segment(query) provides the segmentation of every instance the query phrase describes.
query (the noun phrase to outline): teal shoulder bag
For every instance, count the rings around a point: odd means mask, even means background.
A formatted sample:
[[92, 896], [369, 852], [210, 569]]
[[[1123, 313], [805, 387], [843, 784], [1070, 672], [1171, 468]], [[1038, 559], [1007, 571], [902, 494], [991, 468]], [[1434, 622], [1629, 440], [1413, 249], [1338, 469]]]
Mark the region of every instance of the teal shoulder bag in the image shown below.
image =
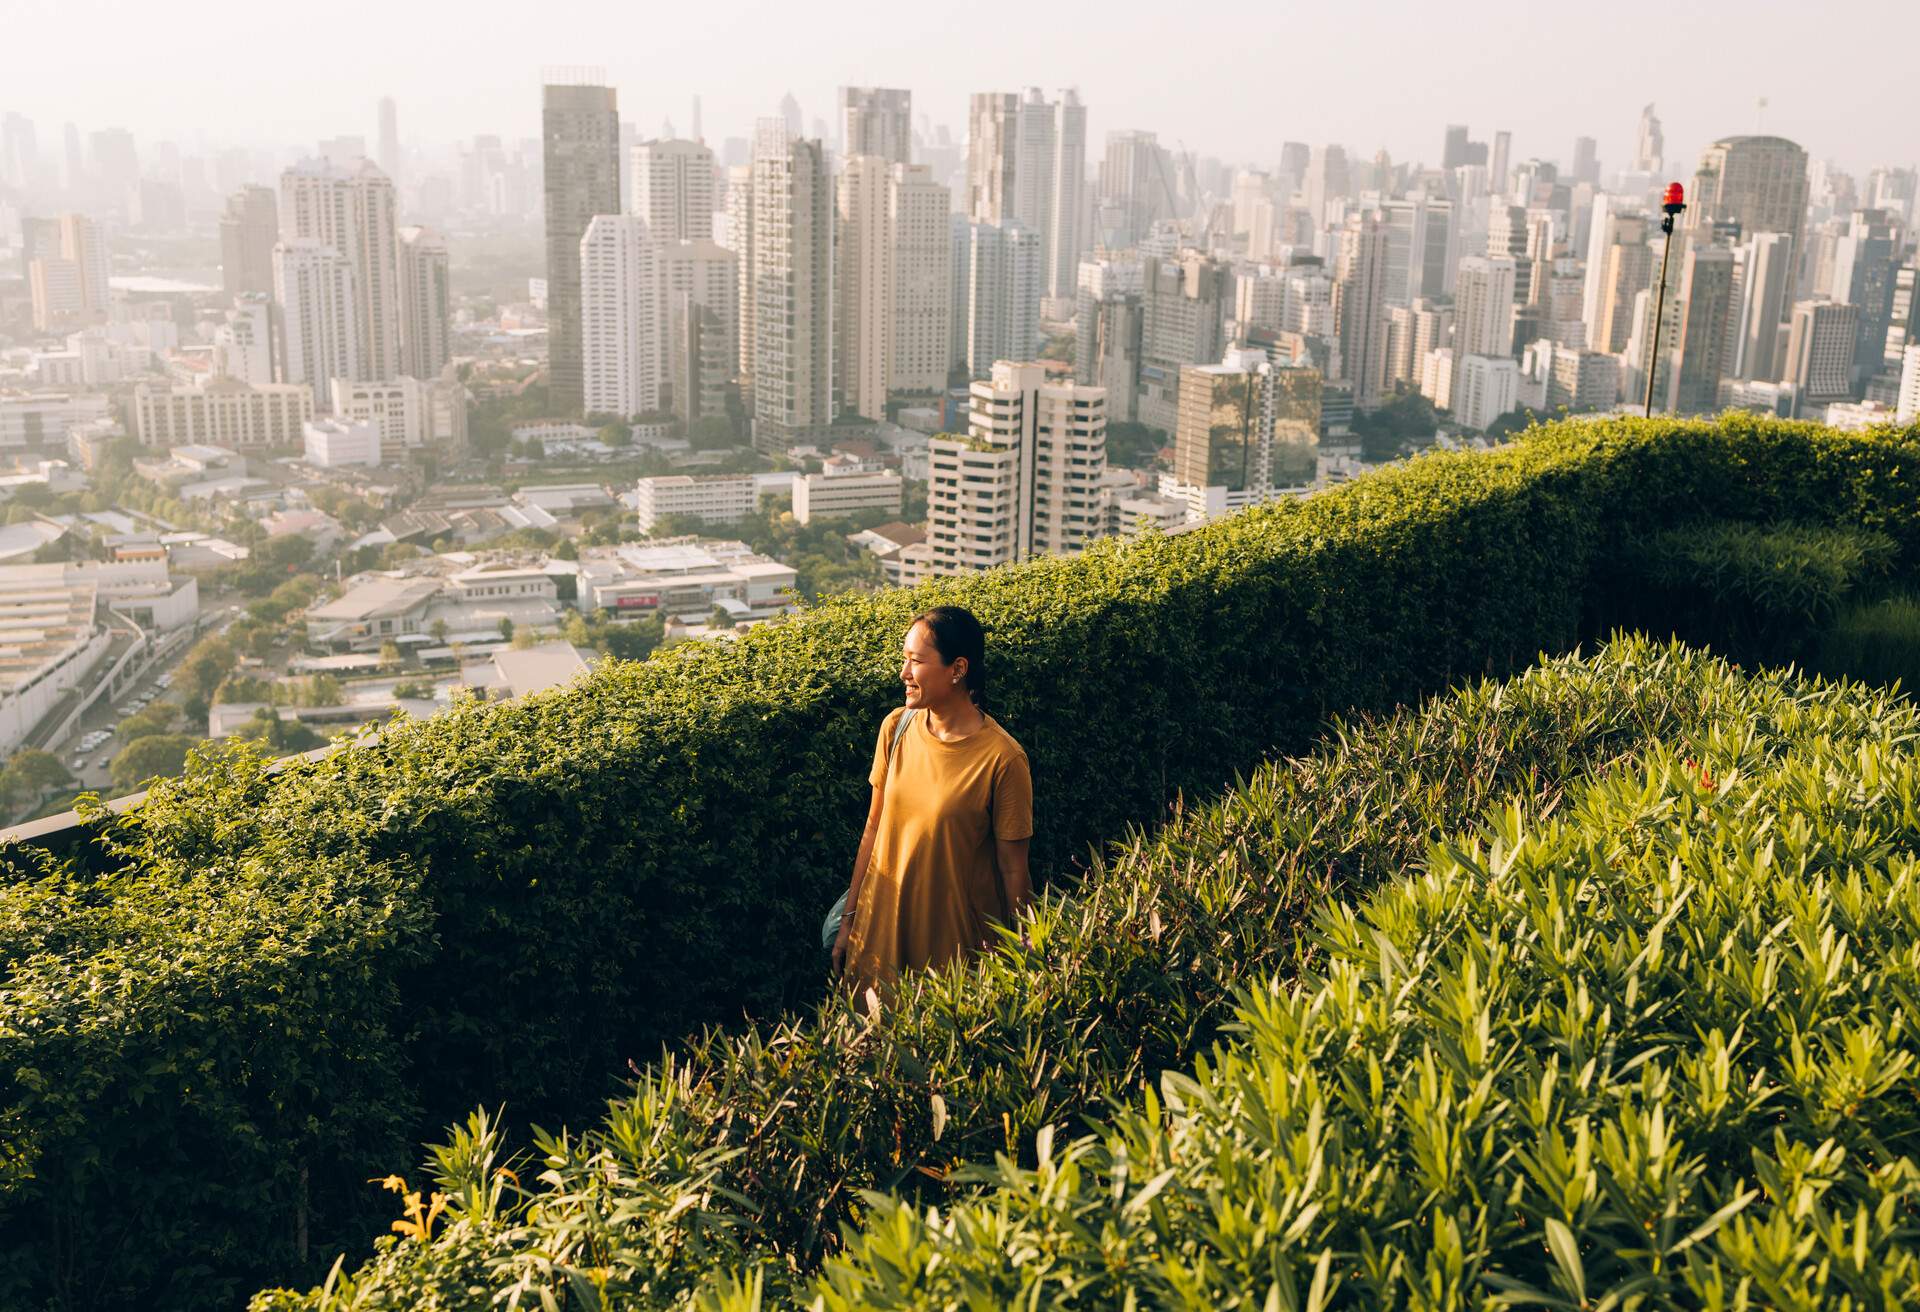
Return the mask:
[[[844, 891], [833, 904], [823, 920], [821, 932], [823, 950], [830, 952], [838, 935], [846, 913], [847, 895]], [[918, 709], [909, 709], [902, 715], [888, 748], [888, 768], [890, 776], [891, 764], [900, 741], [910, 724], [918, 713]]]

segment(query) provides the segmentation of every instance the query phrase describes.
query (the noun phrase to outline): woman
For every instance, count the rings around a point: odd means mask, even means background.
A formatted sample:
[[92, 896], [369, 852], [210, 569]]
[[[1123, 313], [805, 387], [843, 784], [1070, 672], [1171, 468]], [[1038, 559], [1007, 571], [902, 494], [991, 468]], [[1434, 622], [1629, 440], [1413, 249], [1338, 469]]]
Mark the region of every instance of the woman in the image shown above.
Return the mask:
[[833, 965], [855, 989], [886, 984], [908, 969], [934, 966], [967, 956], [991, 940], [991, 922], [1011, 923], [1030, 898], [1028, 850], [1032, 829], [1031, 777], [1024, 750], [985, 710], [986, 672], [983, 630], [973, 615], [961, 607], [941, 606], [914, 617], [903, 642], [904, 705], [889, 714], [880, 729], [870, 776], [872, 797], [839, 932], [832, 949]]

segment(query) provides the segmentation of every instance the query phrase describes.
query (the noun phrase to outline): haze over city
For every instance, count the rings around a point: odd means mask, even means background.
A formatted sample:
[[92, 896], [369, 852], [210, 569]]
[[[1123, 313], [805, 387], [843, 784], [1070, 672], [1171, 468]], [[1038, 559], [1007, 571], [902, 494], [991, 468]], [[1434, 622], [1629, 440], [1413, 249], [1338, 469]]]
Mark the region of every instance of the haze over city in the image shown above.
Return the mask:
[[[1141, 127], [1231, 161], [1261, 161], [1283, 137], [1428, 160], [1443, 121], [1510, 128], [1519, 155], [1550, 154], [1578, 135], [1594, 135], [1604, 160], [1631, 150], [1634, 113], [1648, 100], [1660, 104], [1671, 141], [1688, 152], [1726, 133], [1755, 131], [1757, 99], [1769, 99], [1763, 126], [1853, 170], [1918, 155], [1901, 53], [1920, 43], [1920, 12], [1899, 0], [1864, 0], [1827, 9], [1775, 0], [1723, 0], [1601, 11], [1571, 6], [1434, 5], [1399, 0], [1360, 8], [1285, 3], [1248, 15], [1188, 15], [1161, 4], [1123, 3], [977, 8], [857, 2], [820, 9], [739, 3], [644, 7], [572, 0], [532, 9], [491, 0], [458, 8], [345, 0], [291, 40], [278, 15], [243, 0], [217, 0], [191, 10], [90, 0], [13, 0], [4, 17], [0, 80], [9, 107], [55, 123], [136, 127], [144, 137], [189, 143], [275, 145], [372, 130], [370, 101], [395, 95], [411, 142], [432, 144], [486, 131], [515, 137], [537, 131], [537, 81], [543, 65], [596, 64], [623, 90], [623, 111], [651, 134], [669, 116], [684, 130], [691, 96], [703, 96], [711, 133], [742, 134], [788, 90], [809, 114], [828, 118], [839, 85], [911, 86], [919, 113], [956, 125], [980, 83], [1079, 87], [1094, 131]], [[88, 32], [87, 78], [37, 55], [80, 30]], [[203, 40], [235, 51], [271, 41], [272, 57], [195, 63]]]

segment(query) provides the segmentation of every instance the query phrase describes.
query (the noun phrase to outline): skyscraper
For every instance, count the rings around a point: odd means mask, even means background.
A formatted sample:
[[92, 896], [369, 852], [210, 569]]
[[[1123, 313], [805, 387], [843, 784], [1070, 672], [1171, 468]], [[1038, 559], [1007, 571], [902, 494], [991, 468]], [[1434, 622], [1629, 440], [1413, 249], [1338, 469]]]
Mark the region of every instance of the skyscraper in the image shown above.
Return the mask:
[[1476, 356], [1511, 358], [1514, 317], [1514, 262], [1509, 256], [1492, 257], [1469, 257], [1461, 261], [1456, 283], [1453, 392], [1459, 395], [1465, 359]]
[[1363, 410], [1376, 408], [1385, 393], [1387, 353], [1386, 293], [1389, 268], [1389, 233], [1384, 216], [1377, 210], [1353, 216], [1342, 231], [1336, 305], [1336, 325], [1341, 347], [1342, 379], [1352, 387], [1355, 408]]
[[1495, 195], [1504, 194], [1509, 190], [1509, 179], [1511, 140], [1511, 133], [1507, 131], [1497, 131], [1494, 136], [1489, 163], [1489, 183]]
[[[313, 159], [282, 172], [279, 203], [280, 231], [283, 240], [312, 239], [331, 247], [347, 259], [353, 270], [360, 374], [342, 375], [357, 381], [384, 381], [401, 373], [396, 206], [392, 183], [371, 161], [362, 158], [346, 169]], [[317, 391], [328, 386], [331, 378], [310, 379]]]
[[891, 163], [908, 164], [912, 162], [911, 92], [907, 90], [870, 87], [842, 87], [840, 93], [842, 124], [842, 152], [848, 158], [865, 155], [879, 157]]
[[833, 205], [824, 147], [819, 140], [786, 137], [784, 125], [763, 120], [756, 136], [752, 178], [753, 265], [751, 270], [755, 341], [752, 373], [754, 404], [753, 441], [760, 450], [778, 451], [821, 434], [832, 419], [832, 331]]
[[1806, 151], [1793, 142], [1778, 137], [1738, 136], [1718, 140], [1704, 152], [1694, 180], [1687, 226], [1697, 229], [1724, 222], [1738, 223], [1743, 236], [1765, 231], [1791, 234], [1796, 249], [1803, 249], [1808, 187]]
[[1098, 239], [1112, 249], [1136, 244], [1151, 231], [1155, 220], [1170, 213], [1171, 206], [1164, 159], [1154, 132], [1120, 131], [1107, 133], [1104, 159], [1100, 171], [1100, 196], [1102, 216]]
[[659, 250], [644, 219], [636, 215], [595, 215], [583, 237], [580, 256], [581, 336], [584, 413], [629, 419], [661, 410], [666, 338], [659, 273]]
[[1747, 380], [1774, 381], [1779, 378], [1782, 352], [1781, 327], [1790, 311], [1795, 281], [1795, 254], [1790, 236], [1782, 233], [1758, 233], [1747, 240], [1735, 253], [1741, 264], [1739, 285], [1740, 301], [1736, 322], [1736, 338], [1731, 345], [1729, 376]]
[[1079, 259], [1087, 247], [1086, 136], [1086, 109], [1075, 90], [1066, 88], [1052, 108], [1055, 117], [1052, 198], [1053, 210], [1048, 230], [1047, 275], [1047, 295], [1058, 298], [1074, 295]]
[[968, 281], [968, 369], [977, 378], [989, 376], [996, 362], [1029, 360], [1039, 346], [1039, 307], [1042, 273], [1041, 235], [1016, 223], [995, 224], [976, 221], [969, 228], [971, 250]]
[[837, 388], [843, 411], [876, 419], [885, 418], [888, 389], [888, 358], [892, 333], [892, 246], [889, 218], [890, 163], [880, 155], [859, 154], [847, 158], [837, 181], [837, 224], [834, 278]]
[[389, 96], [381, 99], [378, 107], [379, 147], [378, 161], [381, 169], [397, 186], [400, 178], [401, 156], [397, 127], [397, 108], [394, 99]]
[[397, 277], [399, 290], [400, 373], [418, 379], [435, 379], [451, 360], [451, 305], [449, 256], [445, 241], [436, 230], [419, 225], [399, 228]]
[[711, 241], [714, 210], [714, 155], [708, 147], [694, 140], [662, 140], [636, 142], [631, 151], [631, 194], [629, 212], [646, 220], [652, 240], [663, 246], [680, 241]]
[[1597, 186], [1599, 179], [1599, 168], [1597, 158], [1597, 142], [1593, 137], [1581, 136], [1575, 139], [1572, 156], [1571, 178], [1575, 185], [1583, 183]]
[[620, 213], [618, 108], [615, 89], [603, 86], [548, 84], [543, 89], [543, 170], [548, 319], [550, 402], [557, 414], [581, 414], [584, 398], [584, 372], [581, 337], [580, 244], [593, 217]]
[[1231, 267], [1191, 250], [1176, 259], [1151, 257], [1145, 261], [1142, 276], [1143, 310], [1138, 421], [1171, 434], [1177, 423], [1177, 397], [1181, 369], [1189, 365], [1219, 361], [1225, 349], [1225, 321], [1235, 295]]
[[1001, 223], [1014, 219], [1015, 187], [1021, 98], [1012, 93], [974, 93], [970, 100], [967, 169], [967, 216], [975, 222]]
[[1636, 137], [1636, 147], [1633, 167], [1635, 171], [1655, 175], [1661, 172], [1664, 162], [1664, 137], [1660, 120], [1656, 115], [1654, 104], [1645, 105], [1640, 116]]
[[230, 197], [220, 221], [223, 290], [231, 296], [249, 292], [271, 292], [273, 288], [272, 252], [278, 237], [278, 208], [274, 191], [269, 187], [250, 185]]
[[753, 290], [753, 185], [751, 164], [729, 166], [725, 213], [726, 245], [736, 256], [739, 303], [735, 318], [737, 358], [736, 374], [750, 384], [755, 346]]
[[306, 384], [313, 389], [315, 408], [329, 406], [331, 379], [369, 380], [364, 364], [364, 325], [354, 263], [334, 245], [316, 237], [283, 237], [274, 249], [275, 299], [278, 305], [281, 382]]
[[24, 254], [35, 329], [52, 334], [107, 320], [111, 308], [110, 259], [103, 234], [93, 220], [81, 214], [65, 214], [54, 220], [25, 220], [23, 224]]
[[732, 251], [711, 241], [686, 241], [660, 247], [660, 283], [666, 297], [664, 319], [667, 334], [666, 375], [673, 413], [690, 426], [704, 419], [728, 417], [737, 362], [736, 334], [739, 303], [739, 261]]
[[1673, 352], [1674, 378], [1670, 401], [1672, 413], [1701, 415], [1718, 409], [1718, 386], [1726, 367], [1729, 305], [1733, 282], [1734, 257], [1725, 247], [1689, 244], [1677, 294], [1683, 308]]

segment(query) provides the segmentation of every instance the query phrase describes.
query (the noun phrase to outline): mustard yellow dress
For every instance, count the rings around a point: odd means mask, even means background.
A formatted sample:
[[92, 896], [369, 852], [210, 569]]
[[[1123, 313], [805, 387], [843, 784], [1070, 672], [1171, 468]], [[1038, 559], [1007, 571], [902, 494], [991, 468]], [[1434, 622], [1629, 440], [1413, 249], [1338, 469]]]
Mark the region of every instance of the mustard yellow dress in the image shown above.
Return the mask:
[[990, 941], [989, 923], [1011, 921], [995, 856], [994, 841], [1026, 839], [1033, 834], [1031, 776], [1025, 751], [990, 714], [981, 728], [957, 740], [943, 741], [931, 731], [928, 714], [918, 713], [898, 743], [890, 766], [888, 750], [904, 708], [897, 708], [882, 722], [869, 781], [884, 790], [881, 817], [848, 932], [845, 979], [855, 989], [890, 981], [905, 970], [943, 964], [969, 954]]

